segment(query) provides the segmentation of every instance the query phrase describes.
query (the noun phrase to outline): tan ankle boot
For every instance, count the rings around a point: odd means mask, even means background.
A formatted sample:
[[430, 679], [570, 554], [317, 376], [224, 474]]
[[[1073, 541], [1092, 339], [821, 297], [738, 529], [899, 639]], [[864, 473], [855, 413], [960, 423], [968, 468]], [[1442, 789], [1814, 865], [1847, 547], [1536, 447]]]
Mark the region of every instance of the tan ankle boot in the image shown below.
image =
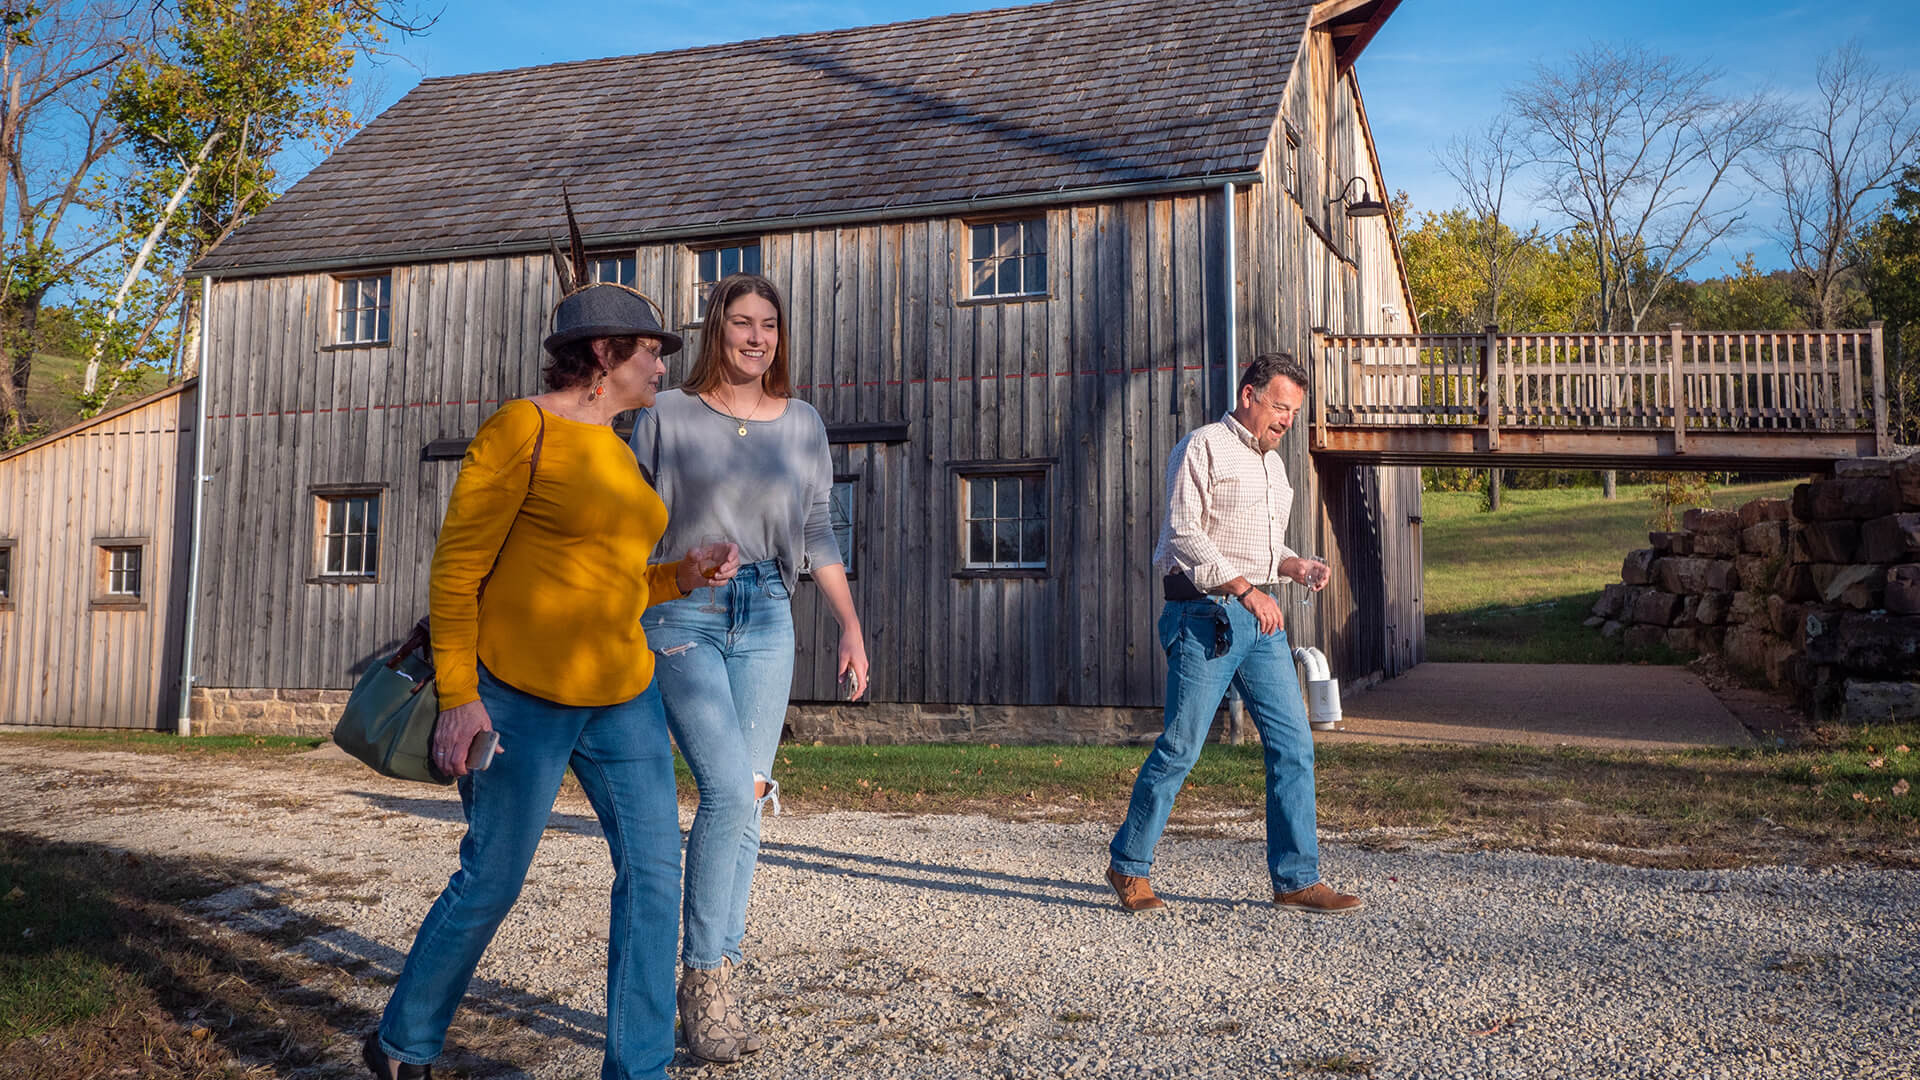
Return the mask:
[[734, 968], [730, 959], [723, 958], [720, 970], [722, 977], [722, 996], [727, 1026], [737, 1041], [741, 1054], [753, 1054], [763, 1049], [765, 1044], [763, 1039], [751, 1030], [739, 1005], [738, 995], [733, 983]]
[[677, 996], [678, 1016], [689, 1054], [707, 1062], [731, 1063], [738, 1061], [742, 1053], [739, 1039], [728, 1023], [725, 989], [727, 970], [724, 965], [720, 968], [705, 970], [683, 966]]

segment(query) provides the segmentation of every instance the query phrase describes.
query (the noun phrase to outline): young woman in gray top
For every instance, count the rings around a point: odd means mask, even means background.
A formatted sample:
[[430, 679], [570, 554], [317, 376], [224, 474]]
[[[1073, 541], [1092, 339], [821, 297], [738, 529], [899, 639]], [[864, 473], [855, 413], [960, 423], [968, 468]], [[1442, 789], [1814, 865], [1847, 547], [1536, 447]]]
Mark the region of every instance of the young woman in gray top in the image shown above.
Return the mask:
[[739, 546], [741, 567], [729, 584], [651, 608], [643, 621], [670, 727], [698, 785], [699, 803], [687, 845], [684, 880], [682, 970], [677, 1002], [690, 1053], [710, 1061], [734, 1061], [762, 1045], [745, 1024], [730, 984], [731, 968], [741, 962], [747, 900], [759, 850], [761, 807], [777, 797], [771, 771], [785, 717], [795, 653], [790, 598], [804, 564], [839, 622], [838, 670], [857, 699], [867, 690], [868, 664], [862, 633], [829, 519], [832, 471], [824, 425], [813, 407], [791, 396], [785, 311], [776, 288], [762, 276], [743, 274], [726, 277], [712, 289], [695, 366], [679, 388], [663, 391], [636, 422], [631, 444], [669, 510], [668, 529], [656, 551], [681, 551], [689, 537], [723, 537]]

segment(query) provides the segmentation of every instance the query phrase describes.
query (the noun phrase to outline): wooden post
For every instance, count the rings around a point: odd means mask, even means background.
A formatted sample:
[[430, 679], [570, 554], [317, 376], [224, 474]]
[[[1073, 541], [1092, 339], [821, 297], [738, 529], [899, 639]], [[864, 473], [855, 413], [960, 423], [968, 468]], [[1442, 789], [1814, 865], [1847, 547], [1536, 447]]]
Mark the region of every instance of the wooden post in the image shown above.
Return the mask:
[[1309, 368], [1316, 385], [1309, 388], [1312, 401], [1312, 418], [1309, 435], [1309, 450], [1323, 449], [1326, 444], [1326, 391], [1336, 382], [1332, 371], [1333, 351], [1330, 328], [1314, 326], [1309, 333], [1309, 347], [1319, 345], [1320, 361]]
[[1892, 441], [1889, 434], [1884, 353], [1884, 322], [1880, 320], [1870, 321], [1873, 400], [1873, 414], [1876, 454], [1882, 456], [1890, 454], [1892, 449]]
[[1484, 421], [1487, 431], [1487, 450], [1494, 451], [1499, 450], [1499, 403], [1498, 382], [1495, 371], [1497, 362], [1498, 334], [1498, 325], [1489, 325], [1485, 327], [1485, 335], [1481, 350], [1481, 393]]
[[1682, 366], [1682, 323], [1675, 322], [1670, 324], [1670, 392], [1675, 454], [1684, 454], [1686, 450], [1687, 395], [1684, 389]]

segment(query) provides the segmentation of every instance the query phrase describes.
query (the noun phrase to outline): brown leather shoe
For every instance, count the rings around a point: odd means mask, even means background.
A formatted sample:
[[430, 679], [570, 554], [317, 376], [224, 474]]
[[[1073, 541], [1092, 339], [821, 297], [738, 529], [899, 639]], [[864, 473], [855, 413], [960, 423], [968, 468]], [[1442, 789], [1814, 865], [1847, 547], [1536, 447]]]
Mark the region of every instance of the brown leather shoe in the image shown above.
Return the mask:
[[1364, 902], [1359, 896], [1340, 893], [1323, 883], [1316, 883], [1305, 888], [1285, 893], [1275, 893], [1274, 906], [1317, 913], [1341, 914], [1361, 909]]
[[1121, 907], [1130, 913], [1145, 913], [1164, 909], [1166, 905], [1153, 892], [1148, 878], [1125, 875], [1110, 867], [1106, 873], [1107, 880], [1116, 893]]

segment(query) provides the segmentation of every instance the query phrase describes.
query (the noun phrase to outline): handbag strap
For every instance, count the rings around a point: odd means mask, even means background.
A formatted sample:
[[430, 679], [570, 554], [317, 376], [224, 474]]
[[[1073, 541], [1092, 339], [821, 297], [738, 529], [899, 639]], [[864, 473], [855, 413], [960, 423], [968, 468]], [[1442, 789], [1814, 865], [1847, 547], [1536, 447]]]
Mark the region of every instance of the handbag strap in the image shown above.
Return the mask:
[[530, 400], [539, 415], [539, 427], [529, 464], [529, 490], [537, 470], [544, 442], [545, 426], [545, 413], [537, 403]]

